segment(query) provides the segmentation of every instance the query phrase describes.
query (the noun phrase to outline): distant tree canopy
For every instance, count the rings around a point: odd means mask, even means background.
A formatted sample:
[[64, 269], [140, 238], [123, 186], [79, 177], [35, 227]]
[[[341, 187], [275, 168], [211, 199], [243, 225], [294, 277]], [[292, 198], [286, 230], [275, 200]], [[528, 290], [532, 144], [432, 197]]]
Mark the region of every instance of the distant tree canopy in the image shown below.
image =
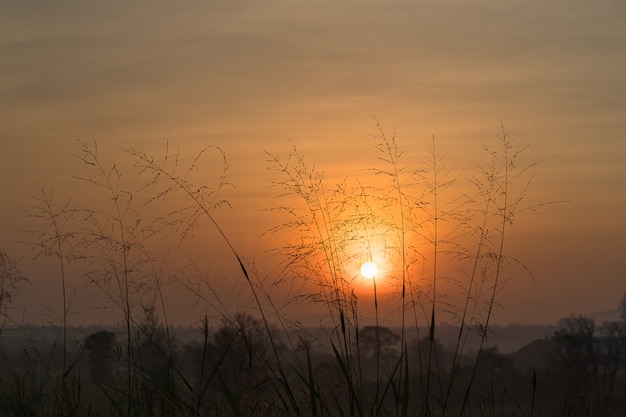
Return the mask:
[[242, 313], [237, 313], [232, 320], [223, 319], [220, 327], [212, 333], [212, 346], [209, 361], [220, 376], [222, 384], [226, 385], [237, 398], [244, 398], [244, 393], [254, 386], [257, 394], [263, 391], [263, 387], [271, 368], [274, 364], [272, 352], [274, 348], [281, 352], [284, 348], [280, 341], [278, 335], [269, 335], [262, 321], [257, 319], [250, 315]]
[[561, 348], [562, 353], [566, 355], [576, 362], [584, 361], [589, 362], [593, 354], [593, 348], [595, 328], [595, 320], [582, 316], [566, 318], [559, 320], [559, 328], [555, 331], [554, 338]]
[[400, 336], [392, 331], [388, 328], [380, 326], [364, 326], [359, 332], [359, 343], [361, 351], [368, 356], [374, 356], [378, 350], [378, 354], [386, 354], [393, 353], [396, 347], [400, 343], [401, 339]]
[[555, 332], [553, 338], [557, 345], [557, 353], [553, 363], [553, 371], [561, 378], [562, 396], [567, 399], [565, 407], [572, 412], [576, 413], [580, 410], [587, 409], [599, 410], [599, 415], [609, 415], [613, 408], [616, 400], [616, 388], [617, 376], [626, 374], [626, 326], [622, 323], [616, 321], [604, 323], [597, 328], [593, 319], [581, 316], [573, 317], [560, 320], [559, 327]]
[[88, 354], [89, 372], [93, 381], [99, 384], [106, 383], [109, 381], [115, 369], [117, 357], [116, 353], [117, 343], [115, 333], [105, 330], [101, 330], [86, 336], [83, 343], [83, 348]]

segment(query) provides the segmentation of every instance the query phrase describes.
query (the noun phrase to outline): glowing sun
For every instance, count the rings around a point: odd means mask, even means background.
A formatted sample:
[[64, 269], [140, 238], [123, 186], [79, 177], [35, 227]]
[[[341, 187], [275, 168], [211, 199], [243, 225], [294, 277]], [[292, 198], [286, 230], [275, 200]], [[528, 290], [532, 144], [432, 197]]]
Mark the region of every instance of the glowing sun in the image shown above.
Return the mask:
[[361, 266], [360, 271], [363, 276], [368, 279], [372, 279], [377, 274], [378, 270], [377, 265], [372, 262], [366, 262]]

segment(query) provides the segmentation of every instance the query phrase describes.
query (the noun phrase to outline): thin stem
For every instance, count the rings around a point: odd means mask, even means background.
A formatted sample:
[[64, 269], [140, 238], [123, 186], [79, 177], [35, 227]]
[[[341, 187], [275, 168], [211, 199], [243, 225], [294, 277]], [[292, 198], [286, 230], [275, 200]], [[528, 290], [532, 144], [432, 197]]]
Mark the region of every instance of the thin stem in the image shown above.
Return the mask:
[[499, 288], [504, 251], [505, 233], [507, 229], [507, 225], [512, 221], [511, 217], [513, 213], [509, 211], [509, 189], [512, 172], [516, 158], [511, 158], [509, 154], [511, 146], [510, 142], [506, 133], [503, 133], [502, 139], [503, 147], [503, 155], [502, 160], [504, 177], [502, 181], [501, 191], [503, 201], [500, 210], [500, 238], [498, 246], [498, 250], [495, 256], [496, 263], [494, 281], [488, 305], [488, 310], [485, 322], [482, 328], [480, 344], [473, 367], [471, 377], [466, 389], [460, 413], [460, 417], [467, 404], [469, 397], [486, 339], [493, 310], [495, 303], [495, 298]]

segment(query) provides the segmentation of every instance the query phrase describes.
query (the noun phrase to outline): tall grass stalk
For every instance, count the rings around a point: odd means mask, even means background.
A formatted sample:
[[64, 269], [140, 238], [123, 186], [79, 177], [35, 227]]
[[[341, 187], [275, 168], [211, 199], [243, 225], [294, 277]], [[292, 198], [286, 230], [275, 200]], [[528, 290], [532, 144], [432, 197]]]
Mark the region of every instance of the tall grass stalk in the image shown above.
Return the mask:
[[[411, 235], [411, 241], [420, 234], [420, 230], [424, 227], [423, 221], [417, 217], [416, 213], [425, 208], [424, 193], [416, 189], [419, 185], [420, 177], [424, 175], [424, 170], [409, 170], [409, 166], [404, 164], [404, 154], [398, 146], [395, 129], [390, 139], [387, 137], [381, 125], [377, 121], [377, 128], [378, 132], [375, 138], [378, 142], [374, 145], [384, 166], [374, 171], [378, 174], [390, 178], [392, 191], [386, 198], [390, 200], [386, 204], [390, 210], [390, 229], [398, 235], [400, 262], [399, 268], [400, 274], [401, 327], [400, 358], [397, 366], [398, 372], [397, 380], [389, 378], [396, 387], [397, 395], [396, 400], [399, 406], [395, 412], [402, 416], [409, 415], [410, 365], [408, 361], [407, 330], [407, 310], [412, 310], [416, 332], [419, 340], [419, 329], [417, 311], [419, 301], [414, 299], [414, 286], [418, 283], [410, 270], [411, 266], [417, 257], [422, 257], [424, 250], [416, 246], [414, 241], [410, 242], [408, 236]], [[429, 383], [427, 383], [427, 392], [422, 394], [427, 405], [429, 396], [428, 391]], [[434, 309], [429, 326], [429, 333], [433, 330]], [[423, 310], [423, 304], [418, 307]], [[423, 369], [421, 363], [418, 369]], [[394, 211], [398, 213], [396, 218]]]
[[[478, 212], [482, 220], [478, 223], [478, 236], [470, 274], [460, 320], [458, 336], [455, 344], [453, 356], [450, 366], [450, 373], [442, 409], [442, 414], [446, 416], [446, 413], [453, 387], [459, 370], [461, 355], [464, 350], [468, 334], [468, 326], [475, 317], [476, 311], [477, 301], [473, 303], [473, 309], [470, 313], [470, 304], [476, 283], [479, 266], [483, 257], [482, 253], [485, 247], [488, 231], [488, 225], [491, 215], [491, 206], [494, 198], [495, 182], [491, 180], [495, 177], [494, 166], [493, 161], [489, 169], [483, 171], [483, 176], [486, 180], [486, 188], [484, 182], [479, 180], [473, 180], [474, 184], [478, 187], [479, 191], [478, 195], [482, 198], [479, 204]], [[468, 316], [471, 320], [468, 324]]]
[[480, 343], [473, 366], [471, 378], [466, 388], [461, 413], [467, 404], [480, 360], [489, 330], [497, 295], [501, 285], [505, 255], [504, 250], [505, 240], [509, 227], [513, 224], [515, 216], [519, 209], [521, 202], [527, 198], [526, 192], [532, 180], [532, 176], [523, 185], [520, 192], [516, 195], [511, 195], [511, 186], [513, 182], [520, 179], [533, 165], [521, 168], [517, 167], [517, 160], [523, 149], [515, 149], [509, 135], [503, 128], [499, 136], [502, 152], [492, 151], [490, 152], [496, 168], [488, 179], [493, 182], [495, 197], [494, 203], [496, 210], [496, 214], [500, 224], [497, 230], [499, 237], [494, 251], [488, 255], [494, 260], [495, 264], [493, 273], [494, 277], [488, 302], [486, 318], [480, 328]]
[[[65, 405], [74, 402], [65, 400], [72, 395], [74, 386], [69, 386], [67, 380], [70, 368], [67, 361], [68, 343], [68, 315], [70, 311], [70, 298], [69, 298], [66, 272], [68, 263], [80, 259], [80, 255], [74, 250], [78, 237], [76, 231], [66, 229], [71, 228], [79, 211], [72, 206], [72, 199], [69, 199], [59, 207], [55, 204], [52, 189], [46, 188], [41, 184], [37, 183], [38, 195], [33, 198], [35, 202], [33, 208], [34, 212], [28, 216], [40, 223], [41, 229], [28, 231], [34, 237], [25, 243], [35, 251], [35, 259], [40, 258], [50, 259], [58, 263], [60, 280], [62, 308], [61, 326], [62, 330], [62, 358], [60, 374], [61, 378], [61, 385], [60, 392], [63, 397], [58, 400], [62, 414], [65, 415]], [[48, 373], [51, 385], [56, 385], [56, 380]]]
[[[111, 204], [113, 213], [94, 209], [89, 211], [88, 216], [92, 229], [87, 235], [86, 245], [104, 252], [103, 259], [106, 266], [104, 271], [88, 271], [89, 275], [105, 274], [101, 277], [96, 277], [91, 281], [100, 287], [100, 278], [108, 281], [111, 274], [116, 284], [120, 302], [114, 301], [121, 309], [123, 313], [126, 332], [126, 352], [127, 374], [126, 378], [127, 392], [126, 412], [129, 417], [135, 408], [134, 399], [138, 397], [138, 387], [133, 382], [135, 378], [135, 361], [132, 342], [133, 338], [132, 326], [133, 320], [131, 298], [131, 287], [136, 284], [131, 281], [132, 270], [130, 265], [132, 253], [139, 249], [139, 227], [141, 220], [130, 205], [133, 199], [133, 193], [121, 187], [121, 173], [115, 164], [108, 168], [104, 165], [99, 156], [97, 143], [89, 144], [84, 141], [80, 141], [82, 154], [76, 157], [87, 166], [93, 169], [95, 173], [90, 177], [77, 177], [81, 180], [101, 189], [106, 193]], [[116, 300], [114, 296], [107, 292], [110, 298]], [[118, 254], [121, 258], [118, 264]]]
[[[415, 243], [407, 244], [407, 234], [421, 235], [430, 246], [431, 283], [428, 315], [424, 314], [428, 332], [423, 373], [421, 414], [428, 415], [436, 414], [434, 400], [442, 415], [447, 415], [468, 336], [468, 328], [480, 323], [480, 345], [462, 403], [457, 410], [462, 415], [466, 410], [477, 367], [486, 343], [496, 302], [496, 296], [502, 285], [505, 233], [525, 197], [530, 180], [516, 197], [512, 197], [510, 184], [522, 178], [533, 165], [518, 170], [516, 160], [521, 150], [515, 150], [506, 132], [501, 135], [502, 151], [490, 152], [494, 164], [482, 171], [484, 180], [472, 180], [478, 188], [478, 195], [464, 199], [462, 195], [444, 203], [440, 202], [442, 192], [452, 186], [457, 180], [443, 162], [444, 154], [439, 151], [433, 138], [430, 156], [430, 169], [415, 172], [407, 185], [401, 178], [405, 167], [398, 163], [403, 154], [397, 147], [395, 135], [388, 139], [379, 124], [376, 148], [387, 167], [375, 171], [390, 178], [395, 198], [384, 197], [399, 214], [390, 229], [398, 231], [398, 252], [400, 257], [401, 347], [397, 378], [392, 379], [400, 414], [409, 413], [405, 405], [408, 380], [403, 380], [409, 369], [407, 353], [405, 312], [410, 305], [413, 311], [419, 340], [418, 309], [424, 310], [423, 298], [413, 298], [417, 281], [409, 266], [415, 264], [406, 257], [410, 246], [412, 257], [424, 257], [427, 250], [425, 246], [416, 252]], [[330, 199], [321, 173], [306, 167], [303, 156], [295, 148], [284, 163], [272, 158], [273, 168], [287, 178], [274, 184], [284, 191], [278, 195], [300, 198], [305, 208], [301, 212], [297, 206], [278, 207], [292, 217], [293, 221], [284, 223], [277, 230], [292, 228], [303, 237], [300, 244], [279, 248], [278, 252], [288, 260], [284, 265], [292, 270], [301, 267], [305, 273], [318, 274], [323, 283], [324, 270], [317, 264], [306, 264], [318, 256], [324, 259], [331, 286], [337, 294], [341, 293], [342, 273], [349, 256], [341, 252], [355, 236], [340, 228], [349, 224], [346, 207], [357, 204], [343, 181], [337, 188], [338, 197]], [[437, 311], [439, 304], [439, 259], [443, 244], [450, 247], [446, 252], [456, 258], [470, 263], [464, 301], [459, 310], [460, 328], [451, 363], [446, 369], [435, 353]], [[330, 313], [338, 312], [337, 324], [342, 330], [335, 334], [344, 350], [334, 349], [349, 388], [356, 395], [360, 390], [351, 388], [356, 380], [351, 377], [351, 372], [359, 376], [360, 369], [351, 370], [353, 365], [360, 365], [360, 358], [352, 362], [348, 346], [349, 330], [345, 326], [344, 304], [340, 303]], [[500, 217], [496, 248], [490, 249], [494, 227], [490, 227], [495, 215]], [[459, 238], [478, 237], [473, 245], [474, 254], [463, 248]], [[408, 186], [413, 189], [421, 184], [431, 203], [425, 203], [424, 193], [409, 194], [404, 190]], [[358, 217], [361, 229], [368, 223], [365, 218], [378, 215], [371, 211]], [[441, 237], [439, 224], [447, 221], [452, 231]], [[375, 288], [374, 300], [375, 320], [378, 329], [378, 299]], [[369, 207], [361, 185], [361, 203]], [[415, 212], [424, 212], [427, 220], [419, 220]], [[411, 291], [412, 303], [407, 302], [407, 288]], [[355, 329], [358, 356], [359, 352], [358, 329]], [[493, 277], [491, 284], [486, 283], [490, 273]], [[351, 325], [356, 325], [358, 317], [354, 316]], [[356, 412], [351, 402], [349, 413]], [[420, 183], [413, 181], [414, 176], [420, 179]], [[375, 377], [380, 385], [378, 370]], [[364, 239], [368, 241], [367, 226]], [[356, 311], [356, 302], [350, 308]], [[486, 311], [479, 306], [484, 302]], [[484, 312], [484, 320], [478, 321]], [[424, 356], [419, 353], [420, 362]]]
[[[301, 236], [297, 241], [275, 249], [274, 252], [284, 257], [281, 265], [284, 271], [290, 270], [303, 278], [308, 275], [308, 280], [319, 286], [325, 305], [329, 310], [333, 330], [342, 329], [340, 333], [335, 332], [339, 346], [344, 346], [339, 335], [345, 331], [344, 301], [349, 300], [344, 293], [342, 265], [339, 258], [341, 253], [336, 235], [338, 218], [343, 213], [341, 201], [337, 202], [327, 197], [328, 190], [319, 190], [325, 186], [323, 173], [316, 172], [314, 167], [309, 170], [302, 155], [294, 146], [285, 163], [268, 153], [270, 168], [286, 178], [271, 183], [273, 187], [279, 189], [278, 198], [284, 197], [295, 198], [296, 207], [286, 206], [281, 204], [269, 209], [284, 213], [288, 220], [269, 230], [270, 233], [286, 230], [294, 230]], [[297, 206], [301, 201], [303, 208]]]
[[38, 196], [34, 197], [35, 203], [34, 208], [35, 212], [29, 216], [41, 223], [42, 229], [29, 232], [34, 235], [34, 240], [27, 242], [35, 251], [35, 258], [43, 257], [50, 258], [58, 262], [61, 283], [63, 347], [62, 375], [67, 372], [67, 334], [69, 306], [68, 291], [66, 281], [66, 263], [77, 257], [72, 247], [76, 244], [77, 235], [75, 231], [69, 231], [65, 230], [75, 219], [77, 212], [71, 205], [71, 199], [67, 200], [58, 210], [53, 200], [53, 193], [51, 189], [47, 189], [41, 184], [37, 184]]
[[[177, 176], [166, 164], [170, 156], [166, 149], [163, 165], [155, 162], [154, 158], [137, 148], [126, 149], [128, 153], [135, 158], [137, 167], [143, 172], [148, 173], [151, 177], [146, 187], [155, 187], [160, 185], [162, 181], [166, 182], [165, 188], [155, 194], [148, 202], [160, 201], [172, 194], [180, 192], [191, 201], [187, 211], [192, 212], [191, 218], [175, 218], [172, 224], [183, 227], [182, 239], [186, 238], [186, 233], [194, 227], [200, 215], [207, 218], [217, 231], [233, 255], [251, 291], [266, 330], [272, 349], [281, 379], [286, 383], [287, 379], [286, 373], [282, 366], [268, 320], [256, 287], [241, 257], [224, 231], [212, 215], [210, 211], [228, 202], [218, 199], [219, 191], [224, 187], [230, 185], [227, 181], [228, 162], [221, 148], [209, 146], [202, 149], [196, 156], [184, 177]], [[211, 189], [192, 183], [186, 177], [197, 168], [197, 164], [203, 154], [210, 150], [218, 151], [223, 163], [223, 171], [218, 180], [218, 187]], [[176, 158], [173, 168], [176, 169], [178, 158]], [[240, 412], [235, 407], [233, 411]]]
[[[76, 220], [69, 203], [58, 209], [52, 204], [52, 194], [42, 188], [37, 211], [48, 230], [38, 241], [41, 254], [61, 260], [64, 335], [63, 386], [54, 409], [66, 414], [79, 414], [92, 406], [83, 400], [80, 375], [66, 364], [68, 305], [64, 262], [75, 259], [77, 243], [86, 250], [80, 257], [91, 264], [84, 274], [121, 311], [126, 334], [124, 362], [109, 384], [98, 385], [113, 414], [130, 416], [163, 415], [215, 416], [220, 415], [323, 416], [339, 415], [357, 417], [442, 416], [504, 413], [504, 395], [508, 392], [491, 381], [483, 401], [474, 402], [474, 391], [500, 289], [506, 279], [505, 237], [524, 200], [530, 180], [522, 185], [519, 195], [513, 192], [529, 169], [517, 167], [519, 153], [503, 128], [500, 138], [501, 150], [490, 153], [491, 164], [481, 170], [482, 178], [471, 180], [477, 188], [476, 195], [448, 198], [447, 191], [456, 182], [433, 138], [424, 170], [410, 170], [394, 134], [389, 138], [377, 122], [374, 148], [382, 166], [369, 171], [386, 181], [383, 188], [347, 178], [331, 185], [321, 170], [307, 164], [305, 156], [294, 145], [285, 161], [267, 153], [269, 166], [280, 178], [271, 184], [277, 192], [277, 204], [267, 209], [281, 213], [283, 222], [267, 232], [295, 232], [297, 238], [273, 250], [280, 258], [281, 275], [270, 285], [288, 284], [296, 289], [284, 303], [321, 302], [331, 324], [325, 340], [329, 365], [325, 369], [310, 342], [301, 338], [301, 350], [295, 349], [286, 320], [258, 272], [246, 263], [213, 213], [229, 203], [220, 194], [229, 185], [227, 158], [219, 147], [204, 147], [179, 175], [179, 152], [171, 153], [167, 143], [164, 157], [158, 160], [138, 148], [125, 149], [144, 181], [136, 191], [127, 190], [117, 164], [109, 167], [99, 157], [97, 145], [82, 142], [81, 160], [92, 173], [79, 179], [104, 192], [108, 204], [80, 211], [87, 229], [72, 235], [65, 232], [65, 221]], [[164, 272], [171, 248], [163, 255], [163, 264], [148, 252], [147, 240], [166, 232], [177, 231], [179, 246], [192, 236], [202, 221], [207, 221], [230, 252], [261, 320], [233, 313], [215, 288], [192, 284], [192, 277], [180, 281], [206, 305], [192, 376], [182, 368], [170, 328], [164, 294]], [[444, 361], [437, 337], [446, 294], [445, 265], [448, 255], [467, 269], [467, 279], [458, 313], [460, 328], [450, 361]], [[364, 259], [372, 262], [379, 255], [395, 266], [386, 272], [398, 292], [381, 298], [378, 275], [371, 282], [374, 330], [363, 328], [363, 303], [357, 297], [353, 264]], [[193, 176], [207, 155], [217, 155], [223, 165], [214, 185], [195, 182]], [[383, 342], [387, 329], [380, 326], [384, 304], [399, 314], [400, 333]], [[469, 371], [462, 365], [470, 331], [478, 322], [480, 342]], [[167, 207], [176, 196], [184, 204], [150, 221], [139, 215], [144, 206]], [[276, 315], [294, 355], [287, 360], [270, 319], [270, 310]], [[222, 328], [215, 332], [209, 324], [209, 308], [222, 315]], [[241, 376], [228, 374], [227, 364], [241, 366]], [[193, 264], [182, 273], [200, 273], [201, 266]], [[411, 319], [418, 340], [409, 343]], [[26, 398], [19, 390], [25, 384], [17, 379], [15, 386], [18, 394]], [[48, 372], [47, 381], [53, 382], [54, 373]], [[535, 412], [534, 391], [531, 413]], [[48, 406], [42, 400], [39, 411]], [[145, 195], [143, 207], [137, 202]], [[254, 348], [263, 350], [255, 357]]]
[[[406, 240], [407, 226], [407, 220], [405, 212], [408, 203], [408, 199], [404, 192], [404, 186], [401, 182], [400, 174], [403, 169], [399, 164], [402, 153], [397, 147], [395, 130], [390, 140], [387, 138], [380, 124], [377, 122], [378, 136], [380, 142], [375, 145], [377, 149], [383, 156], [379, 158], [391, 168], [387, 171], [383, 168], [379, 173], [391, 177], [392, 181], [392, 186], [396, 194], [396, 203], [394, 206], [398, 208], [399, 212], [399, 223], [401, 268], [401, 340], [400, 369], [403, 369], [404, 362], [406, 361], [406, 313], [407, 303], [406, 299], [407, 282], [409, 279], [407, 275], [407, 245]], [[400, 378], [397, 386], [402, 387], [402, 372], [400, 372]]]
[[[288, 220], [269, 231], [274, 232], [288, 230], [296, 230], [300, 237], [297, 242], [278, 248], [275, 252], [286, 260], [282, 263], [283, 270], [296, 275], [293, 279], [303, 278], [303, 282], [309, 282], [319, 289], [321, 300], [328, 309], [332, 325], [331, 346], [345, 382], [346, 387], [351, 394], [348, 398], [348, 414], [353, 415], [363, 413], [362, 397], [359, 386], [354, 384], [359, 378], [355, 365], [359, 360], [353, 356], [352, 345], [359, 342], [354, 326], [357, 313], [356, 299], [352, 291], [345, 265], [355, 254], [347, 254], [347, 246], [357, 239], [357, 231], [361, 226], [350, 229], [349, 225], [358, 226], [355, 220], [363, 218], [349, 212], [351, 202], [346, 196], [345, 182], [339, 183], [336, 187], [329, 189], [325, 183], [324, 173], [308, 167], [303, 154], [293, 147], [285, 163], [268, 153], [270, 168], [284, 177], [272, 183], [279, 191], [277, 198], [290, 199], [290, 205], [279, 204], [272, 209], [285, 214]], [[313, 300], [320, 302], [314, 295]]]
[[[373, 262], [373, 251], [372, 249], [371, 234], [375, 232], [369, 230], [370, 224], [370, 220], [374, 218], [374, 214], [373, 209], [369, 202], [368, 196], [364, 187], [360, 184], [360, 189], [361, 193], [360, 200], [364, 202], [364, 206], [367, 212], [365, 214], [363, 218], [364, 227], [363, 228], [364, 234], [368, 257], [368, 262]], [[375, 333], [376, 342], [375, 340], [375, 366], [376, 370], [375, 377], [376, 382], [380, 380], [380, 324], [378, 302], [377, 277], [375, 273], [372, 277], [374, 305], [375, 325], [376, 328]], [[378, 383], [376, 387], [376, 392], [374, 396], [374, 403], [376, 403], [380, 394], [380, 386]], [[358, 333], [358, 322], [356, 326], [357, 335], [356, 339], [359, 340]], [[360, 356], [359, 358], [359, 367], [361, 368]]]
[[426, 244], [432, 246], [428, 250], [430, 254], [432, 266], [430, 304], [430, 314], [426, 318], [428, 322], [428, 342], [426, 364], [426, 376], [424, 397], [426, 414], [433, 414], [432, 395], [433, 383], [432, 378], [434, 373], [438, 374], [437, 382], [440, 392], [443, 378], [441, 365], [435, 351], [437, 317], [437, 309], [439, 297], [438, 287], [440, 278], [439, 266], [443, 248], [447, 246], [456, 246], [454, 232], [448, 231], [445, 236], [441, 235], [441, 223], [453, 224], [459, 221], [458, 212], [465, 202], [457, 196], [448, 201], [442, 201], [443, 193], [455, 184], [457, 179], [453, 174], [452, 169], [447, 166], [445, 161], [446, 155], [440, 151], [433, 134], [430, 150], [426, 164], [430, 168], [417, 174], [425, 191], [425, 196], [430, 199], [429, 204], [420, 205], [425, 216], [424, 224], [422, 233]]

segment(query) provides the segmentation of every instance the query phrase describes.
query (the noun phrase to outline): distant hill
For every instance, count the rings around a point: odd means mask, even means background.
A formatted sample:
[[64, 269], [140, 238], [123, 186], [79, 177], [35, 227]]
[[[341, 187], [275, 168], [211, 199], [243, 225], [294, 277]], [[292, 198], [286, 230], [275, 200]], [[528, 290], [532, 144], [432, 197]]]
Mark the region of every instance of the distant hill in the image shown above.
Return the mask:
[[[533, 341], [539, 339], [550, 338], [558, 327], [555, 325], [530, 325], [512, 324], [505, 326], [492, 326], [488, 332], [487, 341], [487, 346], [493, 347], [497, 347], [499, 352], [504, 353], [511, 353]], [[439, 326], [437, 334], [437, 338], [446, 346], [456, 344], [459, 330], [458, 326], [444, 324]], [[467, 349], [478, 348], [479, 336], [475, 333], [474, 337], [470, 339]]]
[[522, 371], [534, 370], [536, 371], [548, 368], [557, 352], [557, 344], [553, 341], [549, 339], [537, 339], [520, 348], [516, 351], [509, 354], [513, 367]]

